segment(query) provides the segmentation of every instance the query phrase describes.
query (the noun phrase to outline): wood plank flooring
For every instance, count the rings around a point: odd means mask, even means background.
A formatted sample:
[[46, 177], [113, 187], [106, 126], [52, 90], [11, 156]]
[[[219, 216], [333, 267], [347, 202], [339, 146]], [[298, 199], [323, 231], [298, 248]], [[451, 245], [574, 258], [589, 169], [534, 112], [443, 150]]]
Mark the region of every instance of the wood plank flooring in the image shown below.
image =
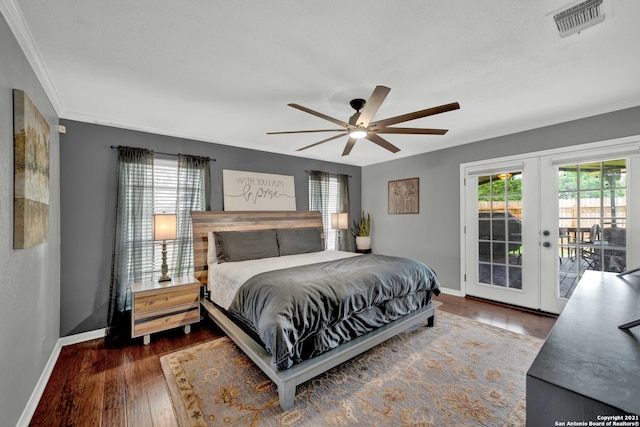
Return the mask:
[[[143, 346], [141, 339], [134, 340], [131, 344], [117, 348], [106, 347], [102, 339], [94, 340], [63, 347], [58, 360], [32, 419], [30, 426], [119, 426], [136, 427], [177, 425], [159, 359], [163, 355], [220, 337], [223, 333], [207, 319], [197, 325], [193, 325], [191, 334], [184, 335], [181, 328], [163, 333], [152, 335], [151, 345]], [[553, 325], [556, 318], [470, 298], [463, 298], [442, 294], [436, 299], [444, 303], [439, 309], [524, 334], [545, 338]]]
[[546, 338], [556, 320], [556, 316], [537, 312], [527, 309], [508, 306], [470, 297], [463, 298], [440, 293], [442, 294], [434, 299], [443, 303], [440, 310], [466, 317], [488, 324], [515, 332], [544, 339]]

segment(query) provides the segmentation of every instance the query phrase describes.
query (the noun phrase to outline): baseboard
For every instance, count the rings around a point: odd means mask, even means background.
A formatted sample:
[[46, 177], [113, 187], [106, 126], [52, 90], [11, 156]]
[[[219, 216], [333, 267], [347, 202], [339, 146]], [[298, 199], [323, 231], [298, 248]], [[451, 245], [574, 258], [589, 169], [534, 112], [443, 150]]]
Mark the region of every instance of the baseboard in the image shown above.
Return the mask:
[[88, 341], [95, 339], [104, 338], [106, 335], [106, 328], [102, 328], [104, 329], [100, 329], [72, 335], [63, 337], [59, 339], [60, 344], [61, 342], [61, 347]]
[[40, 400], [57, 361], [62, 347], [60, 344], [60, 340], [58, 340], [55, 345], [40, 377], [21, 416], [16, 425], [18, 427], [26, 427], [28, 426]]
[[51, 375], [61, 352], [62, 347], [74, 344], [104, 337], [107, 329], [98, 329], [100, 330], [91, 331], [64, 337], [58, 339], [42, 372], [39, 379], [19, 420], [15, 427], [28, 427], [37, 407]]
[[445, 294], [455, 296], [461, 297], [462, 295], [461, 291], [443, 287], [440, 287], [440, 291]]

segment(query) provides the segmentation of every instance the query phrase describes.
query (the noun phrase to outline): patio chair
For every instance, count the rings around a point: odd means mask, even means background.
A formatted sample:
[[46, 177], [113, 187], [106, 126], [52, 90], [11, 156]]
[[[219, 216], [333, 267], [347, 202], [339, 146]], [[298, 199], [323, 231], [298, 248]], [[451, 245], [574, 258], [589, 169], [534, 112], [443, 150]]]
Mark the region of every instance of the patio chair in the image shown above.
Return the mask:
[[591, 227], [588, 240], [580, 241], [580, 258], [586, 262], [589, 270], [600, 270], [600, 250], [598, 250], [598, 246], [602, 243], [600, 239], [601, 230], [600, 225], [596, 223]]
[[605, 246], [604, 259], [604, 267], [606, 271], [619, 273], [626, 270], [626, 228], [616, 226], [609, 228], [604, 228], [602, 231], [602, 239]]

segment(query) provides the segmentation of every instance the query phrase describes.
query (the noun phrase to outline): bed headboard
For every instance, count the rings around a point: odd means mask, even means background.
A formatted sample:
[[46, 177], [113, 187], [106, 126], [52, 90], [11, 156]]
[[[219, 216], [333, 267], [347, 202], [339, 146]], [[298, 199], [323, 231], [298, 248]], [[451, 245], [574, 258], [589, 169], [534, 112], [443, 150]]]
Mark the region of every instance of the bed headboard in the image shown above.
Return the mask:
[[323, 227], [321, 212], [316, 211], [192, 211], [193, 246], [194, 254], [194, 270], [195, 276], [204, 287], [207, 283], [207, 268], [208, 233], [214, 231], [241, 231], [267, 229], [292, 228], [306, 228]]

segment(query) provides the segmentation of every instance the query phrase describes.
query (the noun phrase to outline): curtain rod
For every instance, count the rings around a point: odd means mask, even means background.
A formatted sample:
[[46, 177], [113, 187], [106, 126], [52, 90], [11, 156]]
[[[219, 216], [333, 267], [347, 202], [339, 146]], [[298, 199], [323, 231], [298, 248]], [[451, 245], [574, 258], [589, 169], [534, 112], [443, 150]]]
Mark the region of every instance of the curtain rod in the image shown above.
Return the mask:
[[[172, 156], [176, 157], [180, 154], [176, 154], [161, 152], [153, 150], [151, 150], [155, 153], [159, 154]], [[116, 149], [120, 147], [118, 146], [112, 146], [114, 145], [110, 146], [111, 149]], [[215, 162], [216, 160], [217, 159], [208, 157], [209, 160]], [[206, 156], [202, 156], [200, 157], [204, 157]]]
[[[314, 171], [306, 170], [304, 171], [308, 174], [309, 174]], [[345, 175], [350, 178], [353, 176], [349, 175]], [[335, 175], [339, 175], [337, 174], [332, 174]], [[344, 175], [343, 173], [342, 175]]]

